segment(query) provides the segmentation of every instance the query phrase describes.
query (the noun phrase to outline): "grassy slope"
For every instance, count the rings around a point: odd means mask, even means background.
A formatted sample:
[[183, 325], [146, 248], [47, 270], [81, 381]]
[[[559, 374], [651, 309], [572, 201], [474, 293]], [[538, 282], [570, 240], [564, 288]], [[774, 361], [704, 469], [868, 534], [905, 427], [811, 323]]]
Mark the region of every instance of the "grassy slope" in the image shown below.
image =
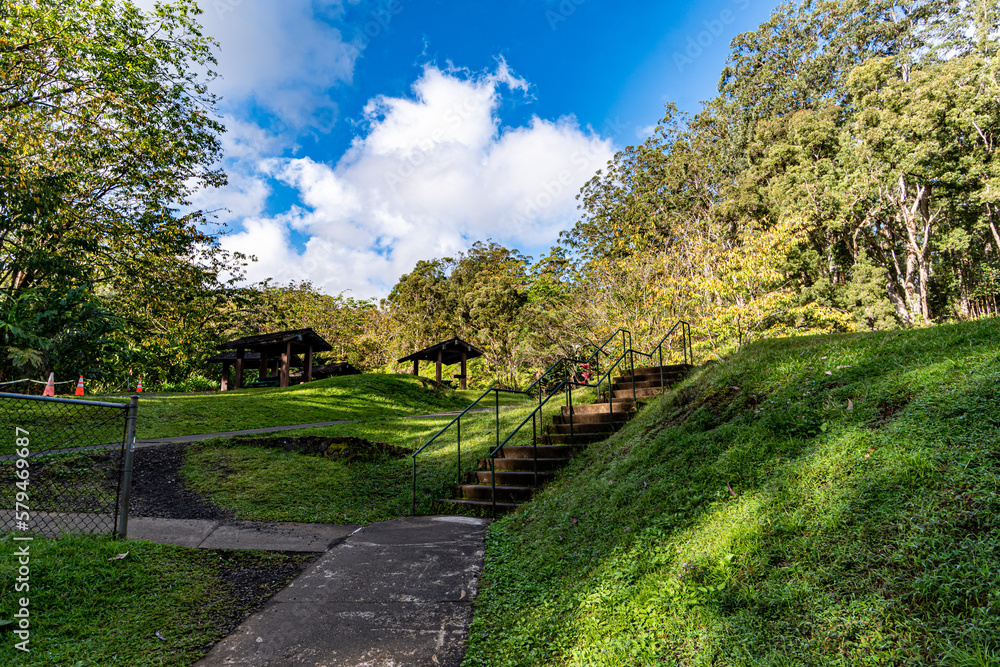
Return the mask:
[[[220, 616], [237, 623], [247, 611], [234, 609], [227, 593], [227, 573], [234, 568], [252, 568], [266, 565], [296, 565], [308, 557], [301, 555], [197, 550], [138, 541], [123, 542], [107, 537], [67, 537], [14, 543], [9, 535], [0, 538], [0, 620], [10, 620], [21, 597], [28, 597], [31, 628], [30, 654], [14, 648], [20, 639], [9, 633], [0, 636], [0, 664], [51, 666], [123, 665], [128, 667], [189, 665], [207, 652], [208, 645], [224, 637], [215, 624]], [[25, 544], [30, 544], [29, 592], [13, 590], [19, 564], [13, 553]], [[293, 569], [285, 579], [271, 583], [269, 593], [277, 592], [297, 570]], [[120, 560], [108, 560], [127, 550], [129, 556]]]
[[469, 403], [465, 393], [452, 392], [437, 395], [412, 376], [371, 374], [333, 378], [290, 388], [252, 389], [218, 393], [145, 396], [141, 398], [137, 437], [142, 439], [327, 421], [386, 418], [461, 409]]
[[[183, 471], [187, 486], [221, 506], [235, 510], [241, 519], [365, 524], [411, 514], [412, 460], [409, 456], [397, 459], [384, 458], [370, 462], [346, 462], [253, 445], [234, 446], [229, 440], [219, 439], [190, 446]], [[355, 436], [415, 450], [451, 421], [450, 417], [431, 419], [399, 419], [377, 420], [297, 431], [293, 435]], [[456, 434], [452, 428], [418, 457], [418, 513], [433, 512], [432, 500], [450, 496], [449, 486], [457, 479]], [[462, 469], [474, 468], [476, 458], [485, 456], [496, 444], [495, 417], [492, 413], [469, 414], [462, 422]], [[529, 412], [530, 408], [514, 407], [501, 412], [501, 433], [504, 438]], [[533, 401], [513, 396], [503, 397], [503, 404], [515, 406]], [[521, 442], [531, 434], [530, 424], [521, 434]]]
[[1000, 665], [1000, 495], [1000, 322], [994, 320], [899, 333], [782, 339], [756, 344], [731, 360], [701, 370], [675, 392], [653, 403], [618, 436], [589, 448], [538, 500], [492, 526], [466, 665]]

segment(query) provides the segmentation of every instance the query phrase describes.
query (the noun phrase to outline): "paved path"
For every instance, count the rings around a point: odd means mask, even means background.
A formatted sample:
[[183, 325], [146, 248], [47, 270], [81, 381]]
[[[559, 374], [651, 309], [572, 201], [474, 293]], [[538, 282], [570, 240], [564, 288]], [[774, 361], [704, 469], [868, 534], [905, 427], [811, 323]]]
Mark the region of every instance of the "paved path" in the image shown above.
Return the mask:
[[374, 667], [420, 666], [459, 667], [462, 659], [483, 559], [487, 521], [466, 517], [412, 517], [383, 522], [358, 530], [328, 552], [217, 645], [195, 667], [249, 666]]
[[[189, 443], [202, 441], [210, 439], [263, 434], [352, 423], [365, 423], [360, 420], [341, 420], [300, 424], [230, 431], [136, 440], [135, 448], [142, 448], [174, 443]], [[72, 453], [82, 451], [121, 448], [121, 442], [104, 445], [97, 445], [52, 449], [36, 452], [35, 455], [46, 455]], [[456, 416], [462, 411], [453, 411], [440, 413], [392, 417], [388, 419], [423, 419]], [[0, 462], [17, 459], [17, 455], [0, 455]], [[466, 414], [490, 411], [493, 408], [474, 408]], [[512, 406], [500, 406], [501, 410], [506, 409]]]
[[[460, 667], [483, 560], [488, 520], [455, 516], [396, 518], [362, 528], [351, 525], [192, 520], [133, 517], [129, 520], [128, 537], [181, 546], [217, 549], [242, 549], [323, 553], [318, 560], [210, 651], [197, 667], [247, 666], [348, 667]], [[60, 514], [64, 529], [85, 533], [96, 516], [112, 520], [110, 515]]]
[[128, 538], [146, 540], [164, 544], [211, 549], [238, 549], [272, 551], [316, 552], [322, 553], [337, 545], [360, 527], [356, 525], [342, 525], [278, 522], [224, 521], [131, 517], [128, 523]]
[[[322, 553], [333, 547], [360, 527], [356, 525], [337, 525], [316, 523], [227, 521], [138, 517], [129, 517], [127, 531], [129, 539], [137, 539], [188, 547], [212, 549], [236, 549]], [[114, 515], [105, 513], [69, 513], [31, 512], [31, 522], [35, 533], [55, 538], [64, 533], [93, 534], [110, 534], [115, 527]], [[0, 534], [16, 530], [15, 512], [8, 510], [0, 510]]]

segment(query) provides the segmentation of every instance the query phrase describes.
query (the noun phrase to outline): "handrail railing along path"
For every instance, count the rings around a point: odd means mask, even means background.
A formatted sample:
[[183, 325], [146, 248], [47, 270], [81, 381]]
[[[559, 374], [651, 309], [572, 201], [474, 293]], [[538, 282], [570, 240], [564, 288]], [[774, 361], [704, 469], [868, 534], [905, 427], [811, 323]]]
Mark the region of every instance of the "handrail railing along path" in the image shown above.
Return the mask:
[[[495, 458], [507, 443], [531, 420], [533, 425], [534, 467], [534, 485], [538, 484], [538, 459], [537, 455], [538, 423], [544, 408], [556, 394], [565, 391], [567, 404], [570, 408], [570, 443], [574, 443], [574, 421], [572, 417], [572, 391], [574, 387], [595, 387], [600, 401], [602, 383], [607, 382], [612, 428], [614, 424], [614, 403], [612, 374], [627, 357], [632, 374], [633, 402], [636, 402], [634, 353], [651, 358], [659, 351], [661, 384], [663, 379], [662, 369], [663, 345], [676, 330], [681, 327], [684, 362], [688, 364], [689, 350], [693, 361], [690, 337], [690, 328], [687, 322], [678, 321], [649, 353], [633, 350], [632, 332], [621, 327], [604, 340], [587, 359], [578, 359], [563, 357], [554, 363], [525, 390], [517, 390], [494, 387], [487, 390], [412, 454], [412, 489], [411, 512], [416, 515], [417, 477], [417, 457], [454, 425], [456, 429], [457, 482], [461, 483], [462, 474], [461, 459], [461, 418], [492, 393], [494, 397], [495, 429], [496, 447], [489, 453], [492, 487], [493, 515], [496, 511]], [[500, 438], [499, 395], [503, 393], [533, 396], [537, 392], [539, 404], [501, 443]], [[606, 349], [621, 336], [621, 354], [609, 361], [610, 365], [605, 373], [600, 372], [600, 356], [603, 352], [609, 359], [613, 356]], [[576, 380], [576, 365], [583, 365], [599, 379], [592, 385], [586, 376], [583, 383]], [[545, 380], [553, 375], [561, 378], [543, 399]]]

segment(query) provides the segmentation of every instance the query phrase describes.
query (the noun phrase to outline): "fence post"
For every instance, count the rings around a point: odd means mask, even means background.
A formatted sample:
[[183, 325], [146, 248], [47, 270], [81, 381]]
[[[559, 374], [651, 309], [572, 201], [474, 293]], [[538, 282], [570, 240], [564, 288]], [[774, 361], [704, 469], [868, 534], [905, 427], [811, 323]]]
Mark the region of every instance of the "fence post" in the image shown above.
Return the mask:
[[119, 501], [119, 523], [117, 529], [117, 536], [122, 539], [127, 539], [127, 531], [131, 491], [138, 405], [139, 396], [132, 396], [127, 409], [127, 424], [125, 448], [122, 476], [122, 491]]

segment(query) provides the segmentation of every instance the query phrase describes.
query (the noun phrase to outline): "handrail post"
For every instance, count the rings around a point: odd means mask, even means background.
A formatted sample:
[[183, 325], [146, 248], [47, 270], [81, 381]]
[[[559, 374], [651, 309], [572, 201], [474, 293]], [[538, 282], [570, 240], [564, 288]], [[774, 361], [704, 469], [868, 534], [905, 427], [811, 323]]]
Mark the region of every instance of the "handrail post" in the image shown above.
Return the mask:
[[687, 357], [687, 353], [685, 353], [685, 360], [688, 364], [693, 365], [694, 358], [693, 355], [693, 345], [690, 326], [687, 322], [683, 325], [687, 332], [687, 337], [688, 347], [690, 351], [690, 361], [688, 362]]
[[608, 374], [609, 409], [611, 425], [612, 425], [612, 431], [615, 431], [615, 424], [613, 402], [614, 398], [613, 393], [613, 389], [614, 385], [612, 379], [614, 369], [617, 364], [612, 364]]
[[458, 485], [462, 483], [461, 449], [461, 417], [459, 417], [456, 424], [457, 426], [457, 479]]
[[412, 487], [412, 499], [411, 516], [416, 516], [416, 468], [417, 470], [416, 456], [415, 455], [411, 457], [413, 462]]
[[490, 458], [491, 476], [491, 484], [492, 518], [496, 519], [496, 492], [495, 469], [495, 460], [496, 452], [494, 451]]
[[660, 387], [660, 393], [661, 395], [665, 393], [664, 381], [663, 358], [663, 354], [662, 347], [663, 343], [662, 340], [658, 347], [659, 355], [659, 368], [661, 384]]
[[567, 403], [569, 407], [570, 419], [570, 442], [571, 446], [575, 445], [574, 423], [575, 419], [572, 400], [572, 385], [567, 382]]
[[633, 398], [634, 403], [637, 405], [636, 385], [635, 374], [634, 355], [634, 351], [630, 346], [629, 352], [632, 382]]
[[533, 412], [532, 416], [533, 426], [533, 446], [534, 466], [533, 485], [538, 488], [538, 465], [537, 446], [538, 434], [536, 426], [536, 413]]
[[495, 397], [495, 412], [496, 434], [496, 446], [499, 447], [500, 441], [499, 409], [499, 389], [494, 389]]

